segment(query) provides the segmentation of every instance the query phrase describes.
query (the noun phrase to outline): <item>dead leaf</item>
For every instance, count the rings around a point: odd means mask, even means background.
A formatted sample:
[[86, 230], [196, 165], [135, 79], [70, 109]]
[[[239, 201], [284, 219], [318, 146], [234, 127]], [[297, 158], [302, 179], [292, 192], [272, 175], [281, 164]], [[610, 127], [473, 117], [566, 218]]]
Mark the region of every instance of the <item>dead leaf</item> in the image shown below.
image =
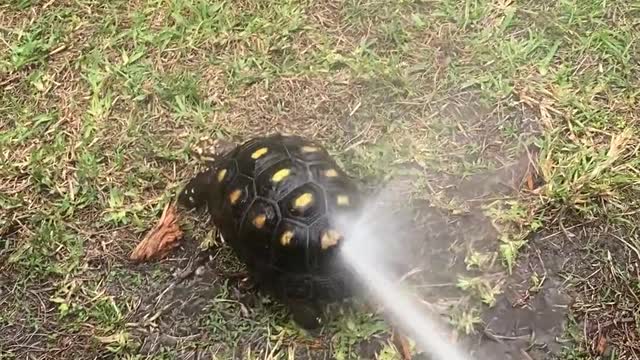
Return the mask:
[[533, 174], [530, 172], [529, 171], [527, 178], [527, 182], [528, 190], [534, 190], [534, 185]]
[[394, 327], [392, 334], [392, 341], [394, 345], [400, 354], [403, 360], [411, 360], [412, 358], [410, 346], [408, 339], [400, 332], [400, 330]]
[[172, 249], [178, 246], [179, 242], [183, 235], [182, 231], [177, 224], [177, 210], [175, 204], [169, 202], [165, 207], [162, 215], [157, 224], [148, 232], [143, 240], [139, 243], [131, 254], [130, 259], [134, 261], [147, 261], [153, 259], [160, 259], [167, 255]]
[[606, 349], [607, 344], [607, 340], [605, 336], [601, 335], [600, 334], [596, 348], [596, 353], [600, 355], [603, 355]]

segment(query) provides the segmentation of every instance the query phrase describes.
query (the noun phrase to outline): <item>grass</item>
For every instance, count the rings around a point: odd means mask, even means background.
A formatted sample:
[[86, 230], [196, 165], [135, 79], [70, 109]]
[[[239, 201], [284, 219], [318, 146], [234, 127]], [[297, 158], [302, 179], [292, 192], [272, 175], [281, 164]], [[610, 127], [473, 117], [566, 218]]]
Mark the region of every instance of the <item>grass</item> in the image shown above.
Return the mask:
[[[639, 250], [637, 221], [640, 175], [638, 157], [638, 5], [631, 1], [527, 1], [489, 0], [387, 1], [347, 0], [328, 4], [308, 1], [285, 1], [268, 5], [259, 1], [150, 0], [98, 2], [88, 1], [20, 1], [0, 5], [0, 250], [3, 279], [0, 290], [1, 353], [20, 359], [28, 352], [45, 359], [69, 351], [83, 358], [115, 353], [122, 358], [135, 354], [152, 331], [168, 331], [177, 345], [155, 350], [155, 356], [171, 358], [190, 351], [265, 358], [278, 353], [301, 356], [315, 349], [338, 359], [356, 358], [374, 348], [390, 358], [395, 355], [385, 335], [389, 330], [366, 310], [339, 317], [317, 341], [298, 331], [267, 304], [248, 313], [235, 291], [237, 285], [215, 278], [216, 294], [193, 321], [202, 338], [194, 339], [175, 330], [187, 321], [175, 313], [146, 324], [141, 316], [152, 310], [144, 297], [172, 281], [171, 273], [190, 255], [188, 249], [158, 264], [136, 267], [125, 258], [184, 180], [193, 173], [197, 162], [189, 156], [189, 147], [203, 134], [245, 139], [274, 130], [300, 133], [323, 141], [350, 172], [376, 185], [396, 176], [417, 175], [411, 194], [415, 202], [426, 202], [451, 222], [460, 222], [479, 211], [488, 217], [496, 233], [480, 244], [450, 244], [465, 264], [452, 281], [461, 300], [449, 312], [449, 321], [464, 334], [481, 330], [481, 310], [493, 306], [507, 287], [509, 276], [528, 263], [531, 233], [558, 234], [577, 241], [563, 274], [575, 299], [564, 358], [597, 358], [597, 342], [604, 336], [618, 358], [638, 356], [638, 341], [625, 335], [637, 333], [639, 319], [629, 320], [635, 312]], [[475, 183], [476, 176], [499, 173], [524, 155], [531, 163], [531, 177], [507, 196], [494, 190], [496, 175]], [[197, 244], [212, 237], [204, 224], [185, 221], [184, 226]], [[240, 267], [230, 254], [220, 249], [219, 268]], [[600, 330], [572, 331], [602, 314]], [[237, 346], [198, 348], [199, 342], [228, 340]], [[596, 288], [594, 281], [606, 281], [607, 288]], [[473, 230], [462, 231], [462, 238], [471, 237]]]

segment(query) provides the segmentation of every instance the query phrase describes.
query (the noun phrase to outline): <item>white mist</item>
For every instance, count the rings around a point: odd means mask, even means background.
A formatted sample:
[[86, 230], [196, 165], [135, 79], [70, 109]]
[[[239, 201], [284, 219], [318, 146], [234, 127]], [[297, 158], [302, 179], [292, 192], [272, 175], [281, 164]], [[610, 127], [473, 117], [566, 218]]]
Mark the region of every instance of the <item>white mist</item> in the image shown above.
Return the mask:
[[405, 239], [404, 235], [412, 230], [411, 217], [407, 212], [402, 216], [395, 216], [390, 213], [390, 208], [383, 206], [383, 195], [367, 204], [363, 213], [356, 219], [333, 219], [346, 239], [341, 255], [346, 263], [351, 266], [362, 286], [366, 288], [379, 304], [383, 305], [387, 313], [391, 315], [393, 323], [414, 341], [419, 350], [431, 355], [435, 360], [470, 360], [463, 352], [445, 338], [446, 331], [439, 326], [438, 322], [428, 316], [417, 302], [412, 301], [413, 297], [399, 282], [392, 269], [392, 262], [408, 260], [402, 243]]

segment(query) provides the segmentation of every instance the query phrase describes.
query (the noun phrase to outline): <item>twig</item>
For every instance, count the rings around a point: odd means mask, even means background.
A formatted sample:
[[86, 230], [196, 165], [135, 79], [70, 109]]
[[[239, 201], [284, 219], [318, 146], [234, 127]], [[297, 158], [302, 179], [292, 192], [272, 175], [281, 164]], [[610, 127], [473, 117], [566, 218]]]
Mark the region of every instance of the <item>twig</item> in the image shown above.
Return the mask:
[[521, 354], [528, 360], [533, 360], [533, 359], [524, 349], [520, 349]]
[[526, 340], [531, 338], [531, 335], [524, 335], [512, 337], [513, 336], [507, 336], [494, 334], [488, 330], [484, 329], [486, 330], [483, 330], [484, 334], [488, 336], [491, 339], [497, 342], [502, 343], [504, 342], [501, 340]]
[[558, 231], [549, 235], [543, 237], [539, 239], [537, 239], [538, 243], [549, 239], [561, 234], [566, 233], [566, 232], [575, 228], [585, 226], [597, 220], [590, 220], [580, 224], [574, 225], [567, 228], [564, 228], [563, 231]]
[[631, 323], [636, 321], [636, 319], [632, 317], [627, 317], [625, 318], [624, 318], [616, 320], [611, 320], [598, 325], [602, 328], [607, 327], [617, 323]]
[[638, 259], [640, 259], [640, 250], [632, 245], [628, 242], [619, 236], [615, 234], [611, 233], [610, 235], [612, 236], [621, 242], [625, 245], [631, 250], [638, 256]]
[[196, 254], [195, 260], [191, 261], [184, 270], [177, 274], [175, 280], [164, 289], [156, 298], [156, 306], [159, 304], [165, 294], [172, 289], [194, 274], [198, 268], [210, 260], [210, 249], [202, 251], [197, 255]]

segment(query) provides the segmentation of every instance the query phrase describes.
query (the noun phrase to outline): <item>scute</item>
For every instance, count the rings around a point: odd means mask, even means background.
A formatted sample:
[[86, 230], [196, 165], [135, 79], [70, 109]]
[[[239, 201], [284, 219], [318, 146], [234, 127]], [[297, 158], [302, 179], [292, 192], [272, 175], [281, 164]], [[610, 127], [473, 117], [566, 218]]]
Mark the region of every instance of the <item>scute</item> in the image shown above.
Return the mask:
[[[321, 186], [325, 192], [325, 196], [327, 203], [327, 211], [337, 214], [347, 214], [352, 213], [358, 209], [361, 205], [360, 197], [358, 196], [357, 187], [351, 180], [344, 171], [339, 168], [336, 164], [323, 162], [321, 163], [314, 163], [309, 166], [310, 171], [313, 181]], [[348, 204], [343, 203], [345, 198], [348, 199]]]
[[307, 225], [310, 225], [326, 212], [326, 201], [324, 191], [316, 184], [309, 182], [296, 188], [292, 191], [282, 200], [279, 203], [282, 212], [287, 218], [291, 218], [299, 221]]
[[281, 200], [296, 188], [308, 182], [309, 178], [306, 166], [287, 158], [273, 164], [264, 170], [261, 174], [257, 175], [256, 183], [257, 193], [260, 196], [277, 201]]
[[[228, 184], [233, 183], [238, 175], [237, 162], [233, 159], [225, 159], [218, 163], [215, 169], [215, 175], [216, 183], [222, 186], [222, 190]], [[225, 176], [220, 176], [222, 172]]]
[[[256, 139], [248, 143], [243, 144], [240, 148], [235, 158], [238, 163], [240, 172], [245, 175], [250, 177], [255, 178], [270, 167], [275, 163], [285, 160], [289, 158], [288, 154], [284, 146], [277, 142], [269, 141], [266, 139]], [[256, 154], [261, 156], [256, 158]]]
[[292, 137], [284, 141], [284, 143], [291, 157], [300, 160], [304, 162], [325, 161], [330, 158], [330, 156], [326, 149], [316, 142], [305, 140], [299, 137]]
[[254, 237], [260, 237], [253, 240], [257, 241], [261, 241], [268, 244], [271, 240], [271, 235], [276, 228], [281, 218], [279, 209], [275, 203], [266, 199], [258, 197], [253, 202], [247, 211], [242, 225], [241, 232], [247, 232]]
[[[274, 267], [296, 273], [304, 273], [309, 268], [308, 259], [308, 227], [291, 219], [286, 218], [282, 220], [274, 234], [272, 241], [273, 247], [273, 255], [272, 259]], [[285, 243], [282, 242], [283, 235], [289, 233], [293, 236]]]
[[314, 162], [309, 164], [309, 168], [312, 179], [317, 182], [325, 183], [340, 179], [347, 178], [346, 174], [333, 162], [319, 161], [321, 162]]
[[316, 269], [320, 269], [327, 260], [335, 255], [335, 252], [341, 244], [339, 243], [324, 250], [322, 244], [323, 238], [327, 232], [336, 230], [331, 224], [326, 216], [323, 216], [309, 226], [309, 244], [308, 253], [309, 259], [308, 261], [310, 268]]
[[230, 182], [226, 184], [223, 198], [222, 199], [222, 207], [225, 215], [235, 220], [236, 227], [233, 231], [237, 231], [240, 223], [244, 217], [248, 207], [252, 204], [255, 198], [255, 187], [253, 179], [250, 178], [244, 175], [238, 175]]
[[[328, 210], [329, 211], [342, 214], [351, 213], [357, 210], [361, 205], [361, 199], [357, 195], [355, 187], [345, 178], [338, 178], [323, 183], [326, 195]], [[345, 197], [348, 203], [344, 203]]]

